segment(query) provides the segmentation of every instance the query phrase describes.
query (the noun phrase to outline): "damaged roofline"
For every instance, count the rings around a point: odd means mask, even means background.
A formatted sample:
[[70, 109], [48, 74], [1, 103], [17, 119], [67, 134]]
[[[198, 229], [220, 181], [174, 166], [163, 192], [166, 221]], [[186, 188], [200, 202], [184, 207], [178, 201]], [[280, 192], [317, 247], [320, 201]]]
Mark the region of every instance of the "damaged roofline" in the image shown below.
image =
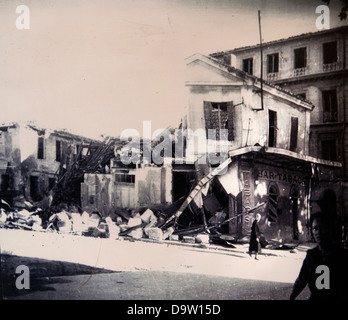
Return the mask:
[[[261, 90], [261, 79], [231, 66], [226, 65], [219, 61], [214, 59], [215, 58], [205, 56], [201, 54], [197, 53], [185, 59], [187, 65], [195, 61], [199, 60], [229, 75], [232, 74], [241, 80], [246, 86], [250, 86], [254, 87], [258, 90]], [[298, 97], [290, 91], [269, 83], [266, 81], [262, 81], [263, 86], [262, 90], [267, 93], [302, 107], [308, 110], [312, 111], [314, 107], [312, 103]], [[228, 82], [221, 82], [217, 83], [211, 82], [194, 82], [186, 81], [184, 86], [222, 86], [239, 87], [244, 84], [232, 84]]]
[[312, 163], [324, 165], [334, 167], [342, 167], [342, 163], [338, 162], [332, 161], [316, 158], [310, 156], [304, 155], [291, 151], [279, 148], [270, 147], [264, 146], [247, 146], [249, 147], [244, 147], [239, 149], [230, 151], [229, 153], [229, 157], [233, 157], [241, 155], [252, 152], [260, 152], [261, 149], [264, 149], [265, 153], [273, 154], [278, 155], [289, 157], [294, 159]]

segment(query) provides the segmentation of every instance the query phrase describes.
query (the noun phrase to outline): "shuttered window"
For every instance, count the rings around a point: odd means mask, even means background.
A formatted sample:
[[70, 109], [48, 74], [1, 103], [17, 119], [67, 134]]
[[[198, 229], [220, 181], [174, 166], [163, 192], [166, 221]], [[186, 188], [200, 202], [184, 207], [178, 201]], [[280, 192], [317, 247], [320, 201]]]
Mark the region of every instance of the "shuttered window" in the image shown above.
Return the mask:
[[43, 137], [39, 137], [38, 140], [38, 151], [37, 155], [38, 159], [44, 159], [44, 139]]
[[269, 110], [269, 141], [268, 146], [271, 147], [276, 147], [277, 135], [277, 114], [275, 111]]
[[208, 129], [216, 129], [216, 139], [220, 139], [220, 129], [228, 129], [228, 140], [232, 142], [234, 138], [233, 129], [233, 106], [232, 102], [221, 102], [223, 103], [208, 102], [204, 101], [204, 112], [206, 128], [207, 138], [208, 136]]
[[295, 151], [297, 147], [298, 128], [298, 118], [296, 117], [291, 117], [291, 121], [290, 138], [290, 149], [291, 151]]

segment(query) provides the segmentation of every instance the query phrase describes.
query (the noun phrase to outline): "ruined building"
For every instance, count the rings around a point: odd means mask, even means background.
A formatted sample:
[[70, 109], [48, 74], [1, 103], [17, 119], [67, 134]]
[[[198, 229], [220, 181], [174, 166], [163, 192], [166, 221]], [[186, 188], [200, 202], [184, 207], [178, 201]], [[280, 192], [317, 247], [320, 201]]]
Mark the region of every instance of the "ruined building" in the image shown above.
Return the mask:
[[[198, 54], [187, 58], [188, 76], [187, 84], [189, 101], [188, 128], [196, 132], [204, 128], [207, 146], [211, 138], [208, 133], [209, 129], [226, 129], [228, 144], [227, 168], [224, 172], [213, 177], [200, 190], [193, 201], [198, 207], [200, 202], [207, 219], [219, 210], [229, 222], [227, 233], [239, 238], [249, 235], [254, 216], [258, 211], [262, 216], [260, 226], [266, 238], [284, 241], [304, 241], [310, 238], [308, 223], [311, 210], [311, 196], [314, 173], [319, 167], [321, 176], [329, 181], [343, 166], [333, 159], [320, 159], [310, 155], [309, 133], [311, 115], [314, 105], [307, 100], [267, 82], [260, 83], [260, 79], [212, 57]], [[208, 158], [222, 151], [218, 149], [208, 152]], [[196, 152], [197, 159], [201, 156]]]
[[7, 201], [11, 204], [15, 198], [20, 197], [33, 202], [40, 200], [50, 190], [54, 187], [57, 182], [58, 173], [60, 168], [64, 169], [68, 164], [73, 162], [79, 157], [84, 157], [89, 146], [101, 144], [95, 140], [72, 134], [68, 132], [59, 130], [53, 130], [40, 128], [29, 122], [21, 124], [17, 123], [4, 124], [0, 126], [0, 160], [1, 182], [1, 198]]
[[[342, 164], [337, 176], [328, 178], [316, 167], [317, 179], [312, 182], [312, 200], [318, 200], [324, 189], [330, 190], [328, 197], [324, 200], [331, 209], [332, 213], [342, 222], [343, 226], [347, 225], [348, 213], [346, 209], [348, 205], [348, 129], [347, 125], [348, 115], [348, 26], [317, 32], [304, 34], [288, 38], [265, 43], [262, 45], [263, 67], [262, 71], [263, 79], [282, 88], [290, 90], [295, 94], [311, 102], [314, 107], [310, 115], [309, 140], [309, 155], [313, 157], [338, 162]], [[261, 77], [261, 56], [260, 45], [254, 45], [246, 47], [238, 48], [229, 51], [216, 53], [210, 56], [244, 71], [249, 74], [257, 77]], [[344, 230], [345, 236], [348, 231]]]

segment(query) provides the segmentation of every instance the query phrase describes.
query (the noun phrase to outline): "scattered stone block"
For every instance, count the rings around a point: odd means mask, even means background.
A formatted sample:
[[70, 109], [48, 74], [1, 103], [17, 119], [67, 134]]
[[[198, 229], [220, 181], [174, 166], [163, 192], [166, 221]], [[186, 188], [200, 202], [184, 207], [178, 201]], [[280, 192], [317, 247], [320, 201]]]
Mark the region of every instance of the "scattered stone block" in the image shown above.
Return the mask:
[[209, 244], [209, 239], [210, 239], [208, 234], [198, 234], [195, 238], [195, 242], [198, 243], [205, 244]]
[[120, 227], [115, 224], [110, 217], [107, 217], [105, 220], [108, 226], [109, 234], [109, 238], [114, 240], [118, 238], [120, 231]]
[[162, 241], [163, 239], [163, 233], [161, 229], [156, 227], [147, 227], [143, 229], [146, 236], [150, 239], [158, 241]]
[[171, 237], [174, 231], [174, 228], [172, 227], [170, 227], [166, 229], [163, 234], [163, 240], [167, 240], [166, 239]]

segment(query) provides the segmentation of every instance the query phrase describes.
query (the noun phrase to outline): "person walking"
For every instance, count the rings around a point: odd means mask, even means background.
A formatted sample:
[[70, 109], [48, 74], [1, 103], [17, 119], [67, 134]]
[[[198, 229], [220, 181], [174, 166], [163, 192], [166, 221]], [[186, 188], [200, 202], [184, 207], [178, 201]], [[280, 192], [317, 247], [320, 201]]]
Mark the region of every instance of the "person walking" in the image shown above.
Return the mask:
[[255, 253], [255, 259], [258, 260], [257, 255], [261, 252], [261, 248], [259, 240], [261, 235], [258, 225], [258, 223], [261, 219], [261, 215], [259, 213], [257, 214], [256, 215], [255, 219], [253, 222], [251, 229], [250, 241], [249, 246], [249, 254], [251, 258], [253, 253], [254, 255]]

